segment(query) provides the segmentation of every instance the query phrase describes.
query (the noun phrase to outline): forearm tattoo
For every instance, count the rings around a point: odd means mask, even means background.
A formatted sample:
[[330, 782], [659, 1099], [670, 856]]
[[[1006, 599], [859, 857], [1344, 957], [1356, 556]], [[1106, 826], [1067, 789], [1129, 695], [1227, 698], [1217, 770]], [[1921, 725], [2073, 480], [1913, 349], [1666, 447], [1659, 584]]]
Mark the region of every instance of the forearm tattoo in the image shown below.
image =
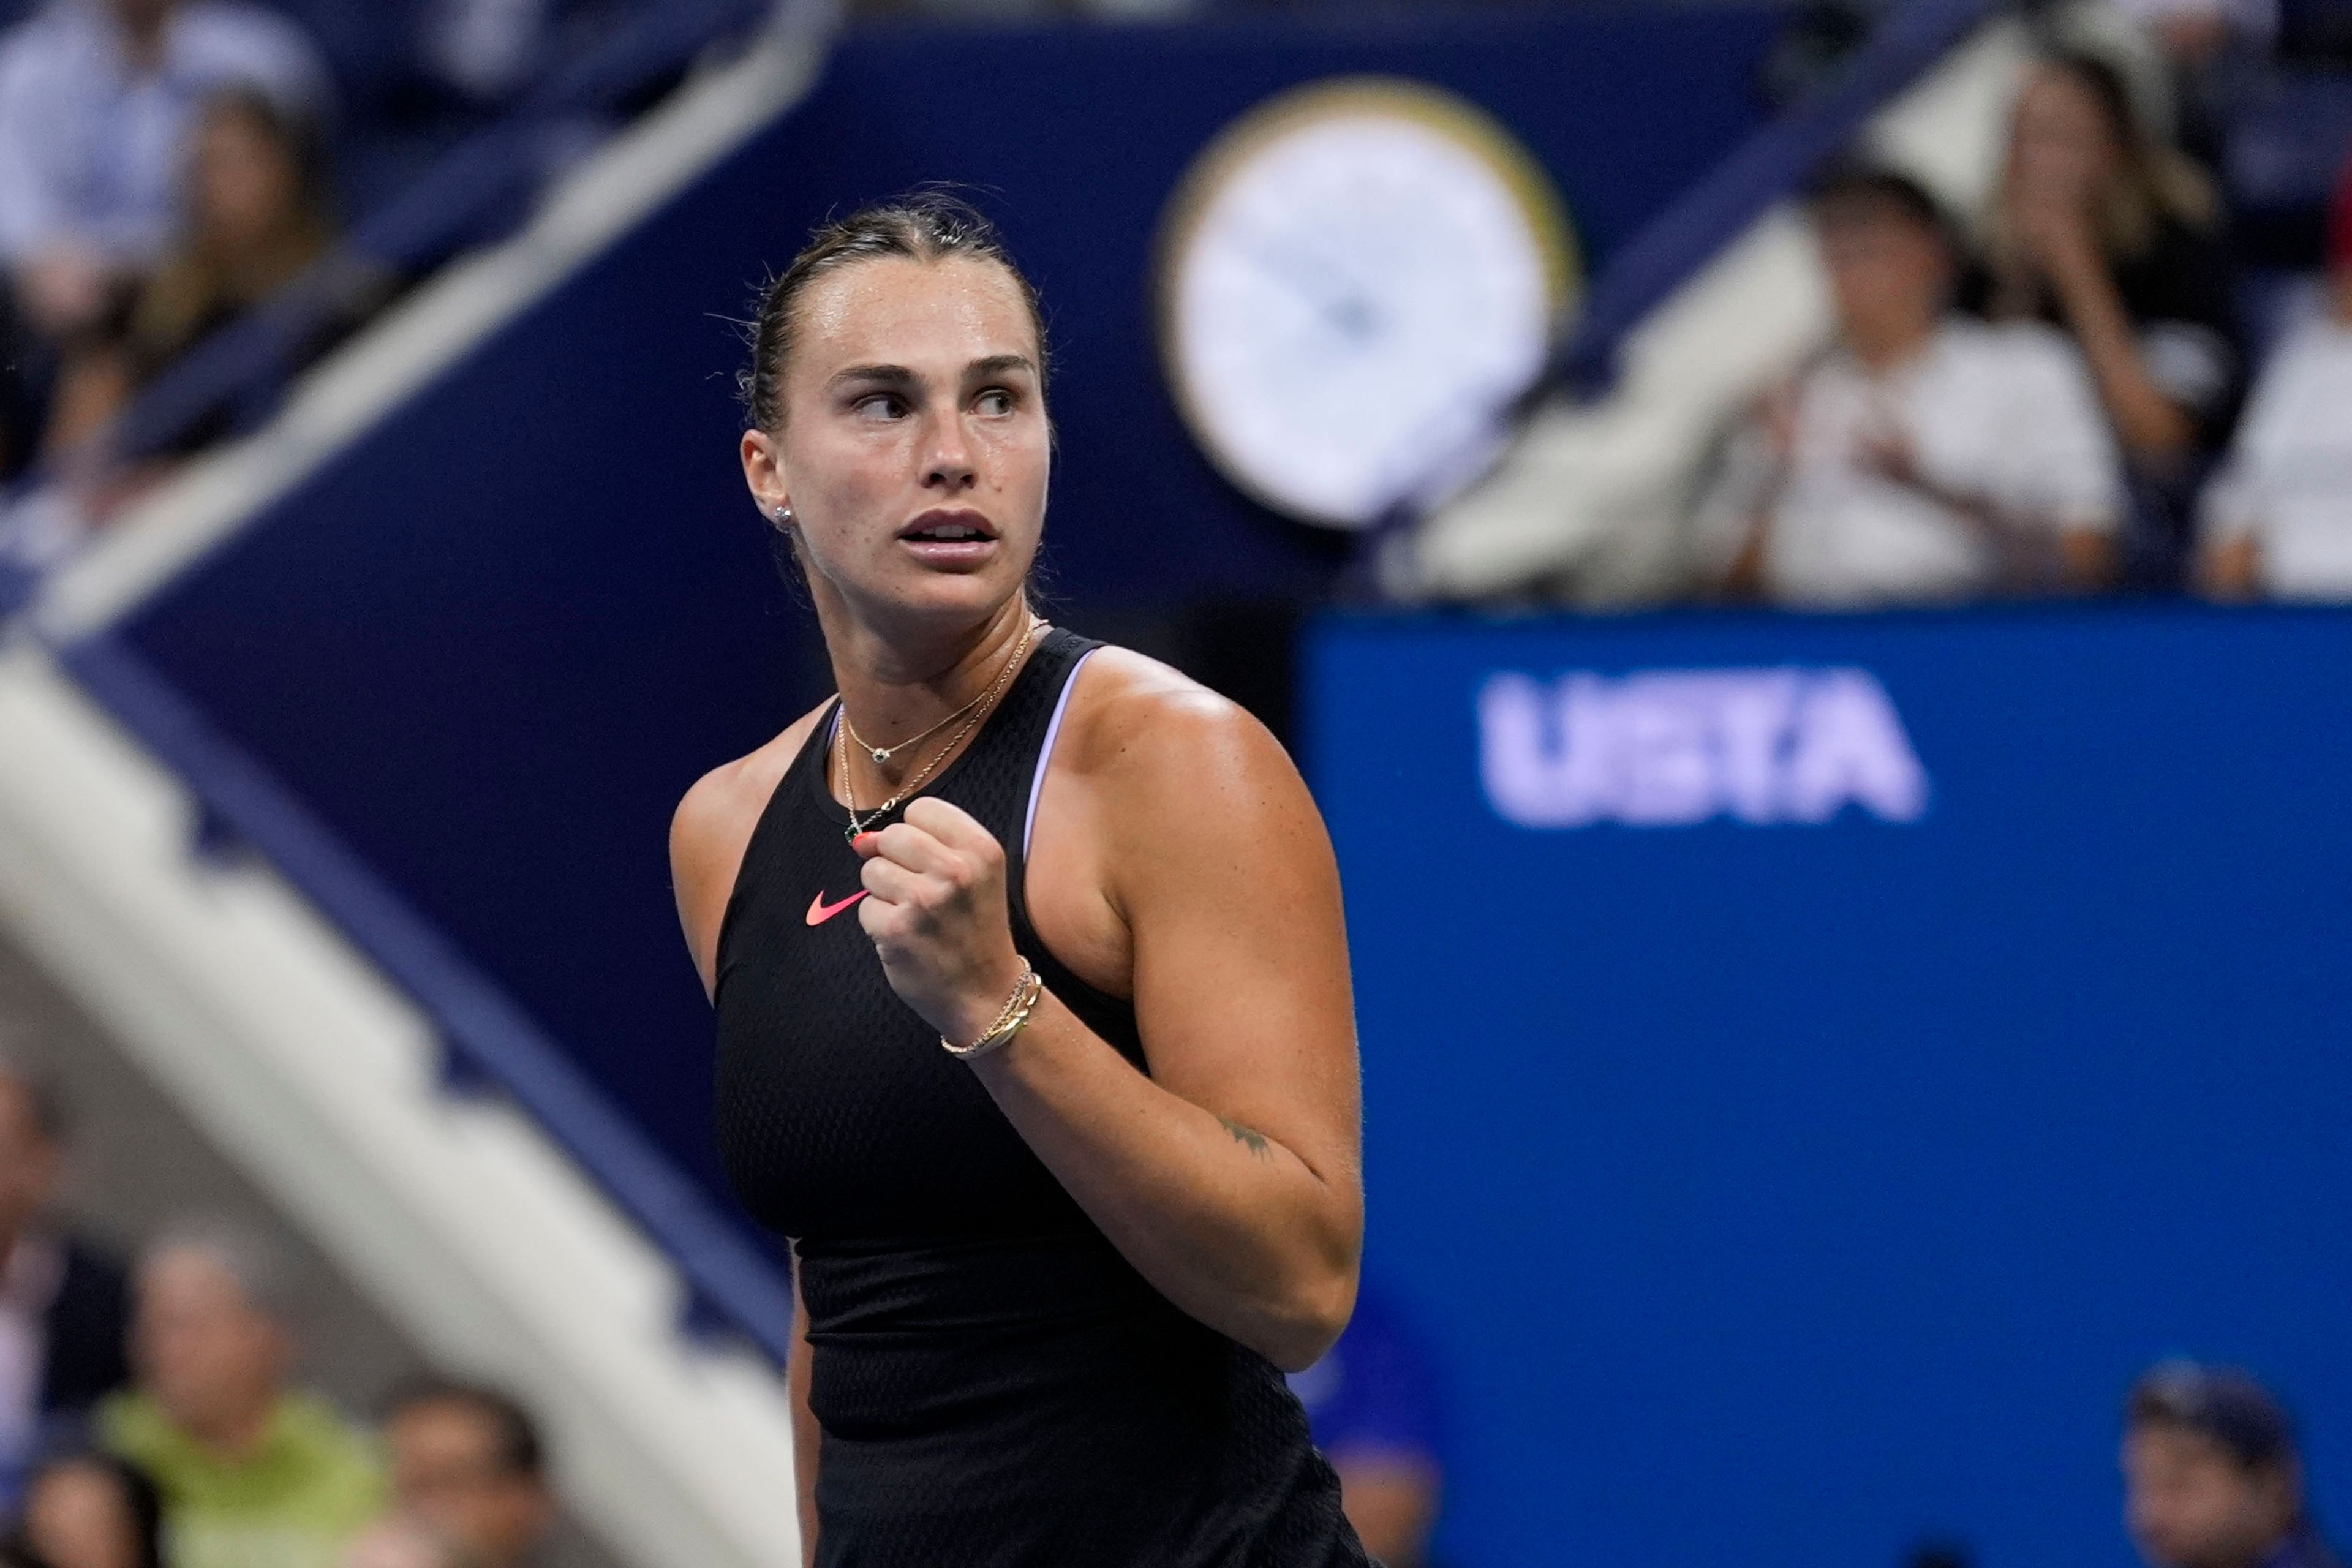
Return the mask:
[[1225, 1118], [1220, 1118], [1221, 1123], [1235, 1141], [1261, 1159], [1269, 1157], [1270, 1144], [1266, 1137], [1255, 1130]]

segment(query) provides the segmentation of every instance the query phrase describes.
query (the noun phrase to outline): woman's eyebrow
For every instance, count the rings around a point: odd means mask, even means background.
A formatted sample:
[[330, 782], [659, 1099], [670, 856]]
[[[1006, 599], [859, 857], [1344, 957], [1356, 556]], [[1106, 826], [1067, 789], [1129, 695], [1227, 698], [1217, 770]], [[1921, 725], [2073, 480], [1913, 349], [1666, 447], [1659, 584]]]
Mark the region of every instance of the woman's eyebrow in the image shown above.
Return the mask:
[[1028, 356], [1018, 354], [998, 354], [975, 360], [968, 365], [966, 374], [968, 378], [980, 378], [1008, 374], [1018, 371], [1034, 373], [1035, 365]]
[[910, 388], [920, 384], [920, 378], [910, 368], [894, 364], [864, 364], [846, 367], [831, 377], [828, 384], [835, 386], [853, 382], [861, 382], [896, 388]]

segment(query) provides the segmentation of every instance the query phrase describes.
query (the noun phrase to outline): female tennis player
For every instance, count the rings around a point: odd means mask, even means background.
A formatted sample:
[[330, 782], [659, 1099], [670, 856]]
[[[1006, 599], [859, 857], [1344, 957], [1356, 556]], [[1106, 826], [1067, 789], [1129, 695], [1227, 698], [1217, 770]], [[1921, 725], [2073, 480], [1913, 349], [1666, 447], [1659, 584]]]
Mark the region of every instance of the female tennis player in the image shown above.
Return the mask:
[[862, 1568], [1364, 1563], [1284, 1373], [1318, 1359], [1352, 1310], [1361, 1226], [1358, 1079], [1339, 892], [1331, 847], [1303, 784], [1277, 743], [1246, 714], [1158, 663], [1044, 625], [1024, 591], [1042, 532], [1051, 456], [1043, 321], [1034, 294], [985, 221], [956, 202], [924, 196], [828, 225], [766, 292], [754, 329], [740, 459], [751, 491], [796, 557], [827, 645], [839, 695], [689, 791], [672, 828], [673, 873], [686, 936], [718, 1012], [718, 1138], [731, 1181], [754, 1215], [793, 1240], [800, 1310], [793, 1365], [804, 1547], [812, 1563]]

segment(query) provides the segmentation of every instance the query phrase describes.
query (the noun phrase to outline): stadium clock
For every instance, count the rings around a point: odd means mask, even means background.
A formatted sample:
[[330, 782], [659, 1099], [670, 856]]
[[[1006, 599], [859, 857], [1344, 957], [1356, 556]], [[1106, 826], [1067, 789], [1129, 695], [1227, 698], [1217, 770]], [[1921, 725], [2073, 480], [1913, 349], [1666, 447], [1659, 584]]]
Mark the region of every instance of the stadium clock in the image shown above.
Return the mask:
[[1536, 162], [1481, 110], [1447, 93], [1399, 79], [1348, 77], [1294, 89], [1263, 104], [1219, 135], [1185, 176], [1162, 223], [1158, 276], [1160, 348], [1172, 393], [1188, 427], [1213, 465], [1246, 493], [1293, 517], [1341, 529], [1364, 527], [1480, 432], [1497, 406], [1538, 374], [1556, 324], [1574, 302], [1576, 257], [1560, 204]]

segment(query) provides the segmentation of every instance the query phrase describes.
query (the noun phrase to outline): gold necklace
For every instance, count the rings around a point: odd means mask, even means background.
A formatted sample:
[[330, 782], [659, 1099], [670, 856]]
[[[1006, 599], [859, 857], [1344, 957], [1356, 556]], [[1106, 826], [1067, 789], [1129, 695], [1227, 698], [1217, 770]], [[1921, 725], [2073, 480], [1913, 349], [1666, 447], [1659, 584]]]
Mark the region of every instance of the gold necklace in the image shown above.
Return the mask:
[[861, 819], [856, 804], [848, 763], [848, 747], [855, 731], [849, 726], [845, 700], [841, 705], [843, 740], [840, 752], [839, 773], [843, 800], [850, 819], [844, 836], [853, 841], [876, 822], [904, 803], [979, 722], [985, 719], [1035, 633], [1048, 624], [1033, 617], [1003, 667], [980, 696], [958, 711], [971, 715], [918, 772], [892, 795]]
[[898, 752], [907, 749], [959, 719], [981, 703], [987, 695], [985, 689], [982, 693], [926, 730], [890, 747], [875, 746], [857, 733], [844, 707], [843, 723], [850, 739], [868, 752], [877, 765], [886, 764]]

